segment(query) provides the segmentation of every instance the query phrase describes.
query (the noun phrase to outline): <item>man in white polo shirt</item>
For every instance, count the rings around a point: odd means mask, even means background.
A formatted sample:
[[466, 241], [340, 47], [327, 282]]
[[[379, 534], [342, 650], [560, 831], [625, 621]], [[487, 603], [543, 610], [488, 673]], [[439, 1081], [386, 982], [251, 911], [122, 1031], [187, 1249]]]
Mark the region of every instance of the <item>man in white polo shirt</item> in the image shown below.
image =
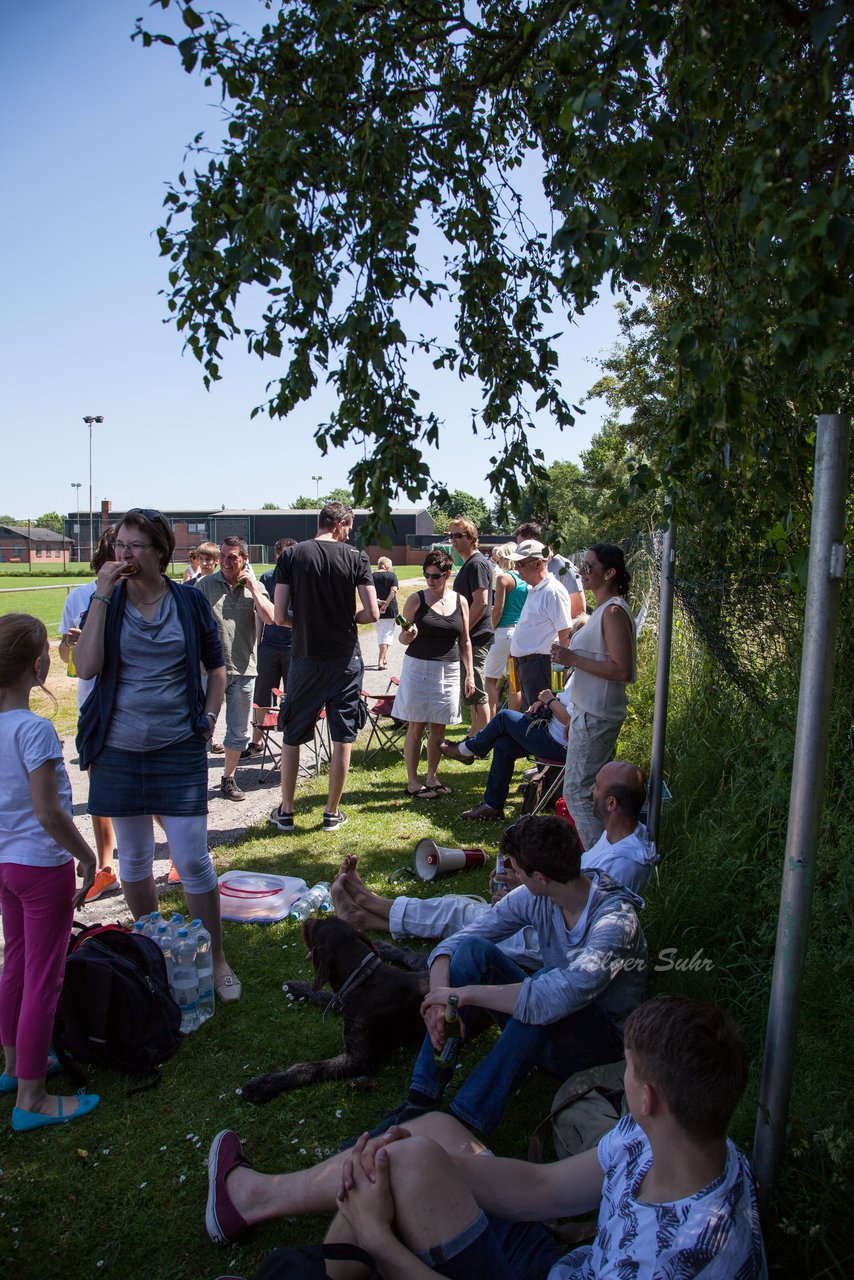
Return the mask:
[[539, 540], [529, 539], [518, 544], [511, 556], [520, 575], [528, 586], [528, 593], [511, 641], [510, 654], [514, 661], [522, 697], [522, 707], [528, 707], [536, 701], [540, 691], [551, 686], [550, 650], [554, 643], [569, 644], [558, 637], [571, 635], [572, 607], [568, 591], [548, 570], [550, 551]]

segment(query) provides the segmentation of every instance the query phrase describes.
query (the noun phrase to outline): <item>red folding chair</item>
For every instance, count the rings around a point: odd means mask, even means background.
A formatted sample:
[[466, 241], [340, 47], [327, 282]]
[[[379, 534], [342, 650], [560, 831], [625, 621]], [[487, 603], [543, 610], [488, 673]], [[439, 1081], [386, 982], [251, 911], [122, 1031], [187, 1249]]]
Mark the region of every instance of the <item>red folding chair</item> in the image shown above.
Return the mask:
[[370, 731], [363, 755], [363, 765], [367, 764], [384, 750], [392, 750], [403, 756], [402, 742], [405, 737], [408, 723], [394, 718], [394, 703], [399, 680], [395, 677], [391, 677], [386, 692], [382, 694], [373, 694], [363, 691], [362, 696], [365, 703]]
[[[279, 772], [281, 758], [281, 736], [277, 743], [272, 735], [279, 732], [278, 723], [279, 709], [276, 703], [278, 690], [273, 690], [270, 695], [274, 700], [274, 705], [263, 708], [253, 702], [252, 711], [252, 726], [260, 731], [263, 747], [257, 784], [262, 785], [274, 774]], [[268, 758], [270, 763], [269, 768], [264, 769]]]

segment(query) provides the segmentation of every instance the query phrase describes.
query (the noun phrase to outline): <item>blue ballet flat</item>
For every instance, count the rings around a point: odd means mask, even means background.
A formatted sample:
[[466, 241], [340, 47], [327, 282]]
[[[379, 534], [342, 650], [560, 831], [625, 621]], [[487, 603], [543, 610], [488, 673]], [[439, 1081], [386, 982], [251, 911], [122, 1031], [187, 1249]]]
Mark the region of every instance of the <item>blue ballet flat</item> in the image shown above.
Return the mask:
[[[7, 1075], [5, 1071], [0, 1075], [0, 1093], [12, 1093], [17, 1091], [18, 1085], [18, 1081], [17, 1077]], [[47, 1068], [45, 1073], [46, 1077], [52, 1075], [61, 1070], [60, 1064], [56, 1056], [50, 1052], [48, 1059]]]
[[98, 1094], [86, 1094], [82, 1089], [77, 1092], [78, 1106], [76, 1110], [67, 1115], [63, 1115], [63, 1107], [64, 1099], [60, 1096], [58, 1100], [58, 1114], [54, 1116], [29, 1111], [16, 1107], [12, 1110], [11, 1125], [12, 1129], [17, 1132], [24, 1132], [51, 1125], [55, 1125], [67, 1122], [89, 1114], [101, 1102]]

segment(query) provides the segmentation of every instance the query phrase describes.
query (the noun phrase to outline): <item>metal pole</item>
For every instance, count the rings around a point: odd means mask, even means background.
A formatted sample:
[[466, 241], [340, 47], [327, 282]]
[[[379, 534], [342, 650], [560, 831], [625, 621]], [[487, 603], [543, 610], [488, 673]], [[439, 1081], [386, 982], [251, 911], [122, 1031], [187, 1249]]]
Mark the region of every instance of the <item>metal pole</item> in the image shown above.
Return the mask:
[[76, 541], [77, 557], [77, 562], [80, 563], [80, 514], [79, 491], [82, 484], [73, 482], [71, 486], [76, 489], [77, 503]]
[[651, 759], [648, 800], [648, 831], [653, 842], [658, 838], [662, 797], [663, 772], [670, 676], [673, 610], [673, 568], [675, 557], [673, 523], [671, 519], [664, 531], [661, 560], [660, 583], [660, 596], [656, 679], [653, 718]]
[[93, 496], [92, 473], [92, 430], [93, 420], [91, 417], [88, 422], [89, 430], [89, 535], [90, 539], [89, 544], [89, 559], [91, 560], [93, 556]]
[[798, 711], [784, 867], [753, 1156], [753, 1166], [762, 1200], [767, 1201], [780, 1169], [792, 1082], [796, 1034], [800, 1006], [823, 794], [828, 720], [832, 692], [840, 587], [845, 570], [844, 530], [849, 458], [849, 418], [839, 414], [818, 416], [817, 423], [813, 504]]

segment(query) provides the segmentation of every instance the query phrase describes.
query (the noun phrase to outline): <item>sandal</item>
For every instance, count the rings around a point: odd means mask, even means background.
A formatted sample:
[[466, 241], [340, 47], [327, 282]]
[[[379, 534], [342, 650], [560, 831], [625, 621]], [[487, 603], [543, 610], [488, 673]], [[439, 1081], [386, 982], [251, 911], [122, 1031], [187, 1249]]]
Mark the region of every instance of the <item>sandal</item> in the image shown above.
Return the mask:
[[435, 789], [422, 785], [417, 791], [410, 791], [408, 787], [404, 788], [408, 798], [413, 799], [431, 800], [438, 798], [438, 793]]
[[444, 784], [438, 782], [435, 784], [430, 785], [429, 789], [434, 792], [439, 796], [449, 795], [453, 794], [452, 789]]

